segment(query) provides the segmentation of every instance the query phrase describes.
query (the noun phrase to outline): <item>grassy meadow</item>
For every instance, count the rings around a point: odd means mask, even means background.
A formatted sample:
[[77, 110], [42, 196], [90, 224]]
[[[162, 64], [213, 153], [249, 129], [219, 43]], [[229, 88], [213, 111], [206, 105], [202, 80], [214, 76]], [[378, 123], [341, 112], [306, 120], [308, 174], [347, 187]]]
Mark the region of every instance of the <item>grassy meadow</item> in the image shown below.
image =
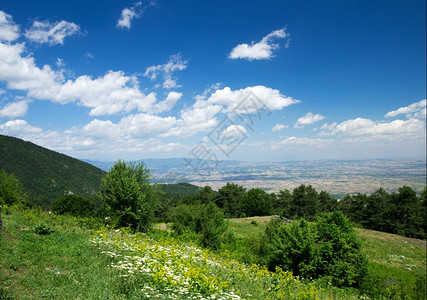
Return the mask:
[[229, 228], [225, 235], [223, 248], [215, 252], [200, 247], [189, 237], [177, 237], [169, 230], [153, 229], [149, 234], [133, 233], [126, 229], [113, 229], [99, 220], [60, 216], [39, 210], [23, 210], [16, 208], [5, 208], [3, 212], [3, 228], [0, 232], [0, 299], [290, 299], [425, 299], [425, 283], [422, 291], [423, 275], [425, 281], [426, 250], [424, 241], [374, 231], [357, 229], [358, 233], [370, 262], [370, 268], [374, 273], [364, 289], [370, 289], [371, 296], [362, 295], [358, 290], [334, 288], [324, 280], [313, 281], [301, 279], [279, 269], [271, 273], [263, 266], [250, 262], [251, 243], [259, 237], [269, 217], [234, 219], [227, 220]]

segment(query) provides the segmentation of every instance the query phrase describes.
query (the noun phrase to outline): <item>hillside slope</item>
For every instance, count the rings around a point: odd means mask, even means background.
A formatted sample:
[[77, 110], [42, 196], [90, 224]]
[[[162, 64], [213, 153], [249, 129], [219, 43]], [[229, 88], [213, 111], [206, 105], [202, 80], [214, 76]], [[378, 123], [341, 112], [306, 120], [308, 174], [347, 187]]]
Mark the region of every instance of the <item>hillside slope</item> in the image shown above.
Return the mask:
[[60, 153], [41, 147], [30, 142], [26, 142], [20, 139], [8, 136], [0, 135], [0, 170], [3, 169], [8, 173], [13, 173], [20, 180], [29, 196], [29, 202], [43, 206], [47, 206], [53, 201], [63, 195], [71, 192], [77, 195], [88, 196], [93, 194], [99, 191], [101, 179], [105, 172], [89, 164]]

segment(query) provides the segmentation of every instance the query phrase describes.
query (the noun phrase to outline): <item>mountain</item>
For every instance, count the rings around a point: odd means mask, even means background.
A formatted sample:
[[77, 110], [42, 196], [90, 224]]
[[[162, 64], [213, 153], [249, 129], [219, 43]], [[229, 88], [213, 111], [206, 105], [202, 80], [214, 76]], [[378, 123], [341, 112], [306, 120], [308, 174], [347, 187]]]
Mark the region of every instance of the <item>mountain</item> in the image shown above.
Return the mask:
[[[186, 171], [191, 169], [188, 165], [187, 161], [183, 158], [166, 158], [162, 159], [148, 158], [140, 160], [133, 161], [137, 163], [143, 162], [150, 171], [154, 173], [169, 173]], [[107, 171], [114, 165], [115, 161], [96, 161], [92, 160], [82, 159], [84, 161], [105, 171]], [[239, 165], [243, 162], [232, 160], [224, 160], [217, 164], [219, 168], [229, 167], [235, 165]], [[187, 159], [194, 163], [196, 159]]]
[[45, 207], [49, 206], [52, 202], [61, 196], [68, 193], [89, 197], [99, 191], [101, 179], [105, 172], [98, 168], [88, 163], [76, 159], [22, 140], [17, 138], [0, 135], [0, 170], [4, 169], [9, 174], [13, 173], [20, 181], [23, 185], [29, 197], [31, 203]]

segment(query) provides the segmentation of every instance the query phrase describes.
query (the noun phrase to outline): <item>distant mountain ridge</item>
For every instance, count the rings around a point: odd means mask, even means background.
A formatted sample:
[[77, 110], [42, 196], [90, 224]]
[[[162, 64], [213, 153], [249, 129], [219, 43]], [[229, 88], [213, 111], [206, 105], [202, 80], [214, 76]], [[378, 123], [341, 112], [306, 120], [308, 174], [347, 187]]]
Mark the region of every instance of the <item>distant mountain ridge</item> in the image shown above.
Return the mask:
[[66, 193], [71, 193], [87, 197], [98, 192], [100, 188], [101, 179], [105, 172], [99, 168], [85, 162], [20, 139], [4, 135], [0, 135], [0, 170], [4, 169], [8, 174], [13, 173], [20, 181], [23, 185], [29, 197], [29, 201], [35, 204], [47, 207], [55, 200]]
[[[138, 160], [133, 161], [137, 163], [142, 162], [146, 165], [146, 167], [153, 172], [160, 172], [162, 173], [169, 172], [172, 170], [181, 170], [189, 167], [187, 162], [182, 158], [167, 158], [163, 159], [150, 158], [146, 159]], [[86, 162], [103, 170], [107, 171], [114, 165], [115, 161], [97, 161], [85, 159], [82, 159], [82, 161]], [[236, 164], [240, 164], [243, 162], [231, 160], [225, 160], [220, 163], [222, 167], [231, 165]], [[190, 160], [195, 160], [194, 158]]]

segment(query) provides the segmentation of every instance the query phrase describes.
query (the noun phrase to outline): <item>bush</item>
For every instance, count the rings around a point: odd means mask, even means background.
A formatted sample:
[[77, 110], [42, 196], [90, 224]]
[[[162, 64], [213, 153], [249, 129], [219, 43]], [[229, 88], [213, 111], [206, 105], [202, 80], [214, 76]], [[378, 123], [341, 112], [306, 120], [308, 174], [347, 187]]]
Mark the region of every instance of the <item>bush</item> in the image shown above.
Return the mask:
[[349, 222], [341, 212], [321, 215], [313, 225], [303, 219], [288, 225], [277, 219], [273, 219], [267, 226], [261, 240], [260, 253], [264, 258], [265, 262], [270, 269], [274, 270], [277, 266], [293, 272], [306, 278], [313, 278], [328, 277], [335, 286], [344, 286], [357, 287], [362, 281], [367, 271], [367, 261], [361, 251], [361, 245], [354, 231]]
[[227, 228], [227, 224], [224, 219], [224, 214], [215, 204], [210, 203], [203, 205], [180, 205], [175, 208], [172, 213], [172, 219], [173, 223], [172, 228], [177, 234], [181, 234], [193, 232], [199, 234], [199, 240], [201, 245], [208, 248], [215, 249], [220, 248], [222, 234], [224, 233]]
[[201, 230], [201, 213], [203, 209], [203, 205], [179, 205], [173, 209], [171, 215], [171, 219], [173, 223], [172, 227], [173, 231], [180, 235], [181, 235], [187, 232], [194, 232], [199, 233]]
[[46, 235], [50, 234], [54, 232], [54, 230], [50, 228], [47, 224], [43, 223], [41, 223], [36, 226], [35, 225], [34, 232], [37, 234], [42, 235]]
[[52, 208], [53, 211], [58, 214], [69, 214], [75, 216], [81, 216], [85, 217], [93, 215], [94, 205], [92, 201], [88, 199], [81, 196], [74, 195], [65, 195], [60, 198], [53, 203]]
[[17, 203], [25, 203], [27, 196], [22, 185], [16, 177], [12, 174], [8, 175], [3, 169], [0, 174], [0, 205], [4, 204], [11, 205]]

